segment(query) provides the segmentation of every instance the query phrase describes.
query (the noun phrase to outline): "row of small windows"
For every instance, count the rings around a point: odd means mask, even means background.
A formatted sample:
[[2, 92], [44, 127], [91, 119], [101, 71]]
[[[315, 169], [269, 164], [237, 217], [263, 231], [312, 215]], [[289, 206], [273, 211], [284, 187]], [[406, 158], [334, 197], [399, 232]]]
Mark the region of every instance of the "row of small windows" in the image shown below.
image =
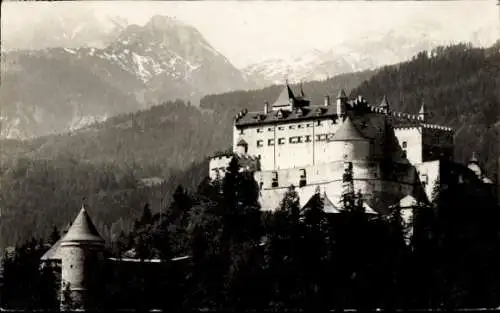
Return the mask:
[[[307, 184], [306, 177], [306, 170], [304, 169], [300, 169], [299, 183], [299, 187], [302, 187], [306, 185]], [[273, 188], [278, 187], [278, 172], [273, 172], [272, 180], [272, 184], [271, 185]], [[262, 188], [262, 182], [260, 185], [261, 185]]]
[[[320, 126], [322, 125], [322, 121], [316, 121], [312, 123], [303, 124], [289, 125], [288, 127], [282, 126], [278, 126], [277, 129], [280, 130], [285, 130], [286, 128], [291, 129], [301, 128], [308, 127], [312, 127], [314, 123], [316, 126]], [[264, 132], [265, 128], [258, 128], [256, 129], [257, 133], [261, 133]], [[269, 127], [268, 126], [267, 131], [273, 131], [276, 129], [273, 127]], [[243, 129], [240, 129], [240, 134], [243, 134]]]
[[[305, 143], [312, 142], [312, 136], [310, 135], [306, 135], [304, 136], [297, 136], [289, 137], [288, 141], [290, 144]], [[326, 141], [332, 138], [334, 134], [318, 134], [320, 135], [315, 135], [315, 141]], [[286, 143], [286, 142], [285, 138], [278, 138], [277, 143], [279, 144], [277, 145], [282, 145]], [[268, 146], [272, 146], [275, 145], [275, 139], [268, 139], [267, 144]], [[257, 147], [263, 147], [264, 145], [264, 140], [257, 140]]]

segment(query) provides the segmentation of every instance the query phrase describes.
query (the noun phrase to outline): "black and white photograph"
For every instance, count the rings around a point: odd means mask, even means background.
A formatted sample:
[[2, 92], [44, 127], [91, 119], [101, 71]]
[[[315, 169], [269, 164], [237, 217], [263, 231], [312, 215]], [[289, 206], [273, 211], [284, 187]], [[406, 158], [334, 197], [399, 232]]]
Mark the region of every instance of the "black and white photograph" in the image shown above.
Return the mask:
[[471, 311], [500, 312], [500, 0], [343, 0], [321, 1], [282, 0], [156, 1], [6, 1], [1, 1], [0, 72], [0, 312], [62, 311], [149, 312], [400, 312]]

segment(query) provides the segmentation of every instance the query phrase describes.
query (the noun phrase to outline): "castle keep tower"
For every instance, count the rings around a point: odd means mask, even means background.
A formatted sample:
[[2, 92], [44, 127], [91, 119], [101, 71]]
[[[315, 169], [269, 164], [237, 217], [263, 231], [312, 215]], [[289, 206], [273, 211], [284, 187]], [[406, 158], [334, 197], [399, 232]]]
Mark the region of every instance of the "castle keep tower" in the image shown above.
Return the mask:
[[100, 261], [102, 263], [103, 259], [104, 241], [99, 234], [83, 205], [81, 210], [66, 234], [61, 240], [60, 251], [62, 261], [61, 268], [61, 310], [85, 310], [92, 309], [95, 305], [93, 299], [96, 299], [93, 295], [98, 288], [97, 271]]

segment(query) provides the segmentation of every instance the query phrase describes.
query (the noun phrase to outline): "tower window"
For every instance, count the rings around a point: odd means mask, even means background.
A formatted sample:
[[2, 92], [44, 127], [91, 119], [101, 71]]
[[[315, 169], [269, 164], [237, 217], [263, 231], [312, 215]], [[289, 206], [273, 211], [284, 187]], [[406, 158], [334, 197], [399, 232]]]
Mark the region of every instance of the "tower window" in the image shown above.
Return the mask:
[[404, 150], [402, 152], [402, 157], [405, 158], [407, 157], [407, 152], [408, 151]]
[[311, 136], [310, 135], [306, 135], [305, 138], [305, 142], [311, 142]]
[[263, 140], [257, 140], [257, 147], [262, 147], [263, 145]]
[[402, 144], [402, 148], [405, 148], [403, 149], [407, 148], [407, 141], [403, 141]]
[[278, 144], [281, 145], [285, 144], [285, 138], [279, 138], [278, 140]]
[[278, 187], [278, 174], [277, 172], [273, 172], [272, 183], [272, 187]]
[[268, 144], [269, 146], [273, 146], [274, 144], [274, 139], [268, 139]]

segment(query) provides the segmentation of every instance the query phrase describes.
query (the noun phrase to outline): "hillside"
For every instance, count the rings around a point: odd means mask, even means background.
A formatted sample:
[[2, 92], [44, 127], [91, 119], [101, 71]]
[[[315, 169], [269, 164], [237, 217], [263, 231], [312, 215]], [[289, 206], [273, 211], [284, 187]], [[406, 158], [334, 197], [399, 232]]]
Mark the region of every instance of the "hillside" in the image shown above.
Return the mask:
[[3, 105], [0, 115], [0, 138], [27, 138], [77, 129], [96, 121], [101, 121], [115, 115], [136, 111], [169, 100], [188, 99], [195, 103], [204, 95], [254, 87], [225, 57], [213, 48], [195, 28], [165, 16], [155, 16], [143, 26], [131, 25], [125, 28], [105, 48], [87, 47], [70, 48], [64, 47], [54, 47], [41, 50], [18, 50], [5, 53], [2, 57], [2, 83], [0, 89], [0, 101]]
[[[31, 234], [36, 236], [50, 232], [53, 224], [63, 227], [79, 208], [83, 198], [89, 205], [89, 209], [99, 222], [98, 226], [105, 236], [118, 235], [119, 231], [130, 226], [130, 222], [140, 213], [146, 201], [151, 201], [153, 212], [159, 212], [161, 203], [167, 205], [175, 188], [180, 183], [192, 191], [209, 172], [205, 157], [215, 151], [229, 148], [232, 136], [232, 119], [237, 112], [246, 107], [260, 108], [265, 99], [273, 101], [281, 90], [279, 85], [259, 90], [233, 92], [216, 96], [209, 96], [202, 100], [202, 109], [187, 105], [181, 101], [170, 102], [134, 113], [123, 114], [69, 133], [45, 136], [27, 141], [11, 140], [0, 140], [1, 173], [0, 178], [0, 206], [2, 213], [0, 220], [0, 235], [5, 245], [24, 240]], [[354, 88], [374, 73], [362, 72], [344, 75], [324, 81], [307, 83], [303, 87], [315, 99], [321, 101], [324, 92], [333, 94], [343, 86]], [[166, 180], [164, 187], [141, 188], [138, 180], [149, 177], [158, 177]]]

